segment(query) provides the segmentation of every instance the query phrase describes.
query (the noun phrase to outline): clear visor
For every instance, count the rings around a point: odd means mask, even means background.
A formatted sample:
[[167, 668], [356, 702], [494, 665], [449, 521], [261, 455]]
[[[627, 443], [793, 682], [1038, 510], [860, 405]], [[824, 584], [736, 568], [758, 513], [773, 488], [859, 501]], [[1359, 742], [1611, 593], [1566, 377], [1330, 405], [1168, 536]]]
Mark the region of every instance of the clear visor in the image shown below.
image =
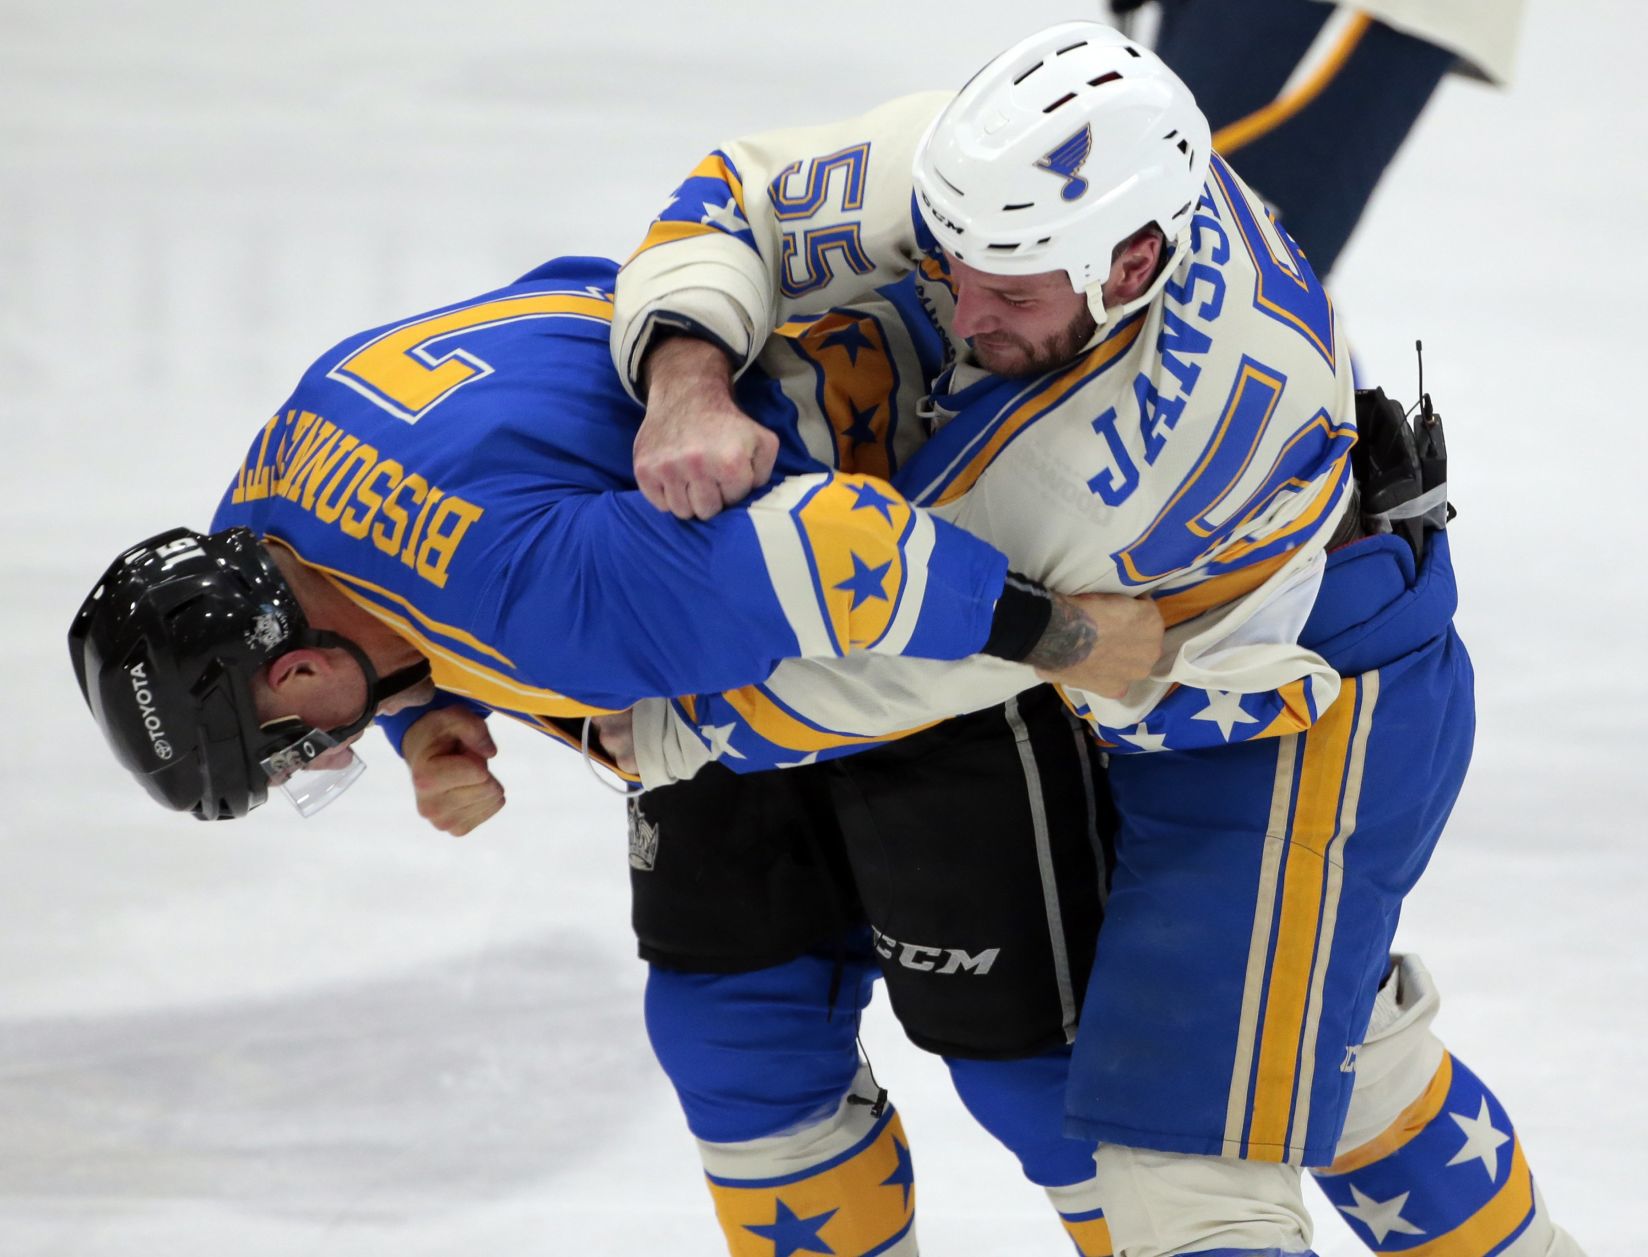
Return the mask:
[[299, 738], [260, 762], [271, 785], [278, 787], [302, 817], [309, 817], [320, 811], [346, 790], [365, 771], [366, 765], [350, 747], [342, 745], [324, 731], [312, 729]]

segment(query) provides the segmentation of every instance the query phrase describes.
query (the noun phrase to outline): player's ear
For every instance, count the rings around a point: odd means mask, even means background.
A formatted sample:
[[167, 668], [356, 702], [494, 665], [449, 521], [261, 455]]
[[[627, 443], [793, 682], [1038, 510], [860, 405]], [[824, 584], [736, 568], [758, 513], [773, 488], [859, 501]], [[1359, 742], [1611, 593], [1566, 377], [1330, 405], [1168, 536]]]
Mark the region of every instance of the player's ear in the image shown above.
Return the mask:
[[1156, 276], [1163, 255], [1164, 241], [1159, 231], [1147, 229], [1138, 233], [1118, 248], [1106, 288], [1106, 299], [1108, 304], [1125, 304], [1144, 293]]
[[277, 697], [303, 680], [323, 674], [329, 664], [321, 650], [307, 647], [288, 651], [277, 657], [268, 664], [265, 675], [266, 683], [273, 696]]

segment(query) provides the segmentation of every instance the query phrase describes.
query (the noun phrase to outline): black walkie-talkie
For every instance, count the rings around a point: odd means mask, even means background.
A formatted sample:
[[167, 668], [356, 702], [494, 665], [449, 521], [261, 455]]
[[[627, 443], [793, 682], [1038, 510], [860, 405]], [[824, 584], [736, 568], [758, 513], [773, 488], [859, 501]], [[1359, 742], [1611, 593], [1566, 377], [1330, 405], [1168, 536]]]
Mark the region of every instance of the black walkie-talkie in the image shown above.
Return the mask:
[[1456, 513], [1451, 503], [1446, 501], [1447, 463], [1446, 442], [1440, 415], [1434, 410], [1431, 397], [1423, 388], [1423, 345], [1416, 339], [1415, 346], [1419, 364], [1419, 409], [1414, 425], [1414, 439], [1421, 470], [1422, 491], [1427, 494], [1439, 493], [1446, 508], [1445, 521], [1451, 521]]
[[1387, 397], [1381, 388], [1356, 391], [1357, 441], [1352, 450], [1352, 465], [1361, 495], [1360, 508], [1366, 530], [1373, 533], [1396, 532], [1407, 540], [1417, 560], [1422, 556], [1424, 542], [1422, 520], [1404, 515], [1403, 508], [1419, 499], [1424, 492], [1422, 467], [1413, 428], [1408, 425], [1403, 407]]
[[1443, 527], [1455, 514], [1446, 500], [1447, 459], [1445, 438], [1441, 420], [1423, 389], [1422, 344], [1416, 340], [1416, 351], [1420, 353], [1420, 399], [1417, 415], [1410, 426], [1404, 407], [1388, 398], [1381, 388], [1357, 390], [1355, 401], [1358, 439], [1352, 450], [1352, 465], [1361, 495], [1360, 512], [1366, 533], [1396, 532], [1408, 542], [1417, 562], [1423, 558], [1426, 529]]

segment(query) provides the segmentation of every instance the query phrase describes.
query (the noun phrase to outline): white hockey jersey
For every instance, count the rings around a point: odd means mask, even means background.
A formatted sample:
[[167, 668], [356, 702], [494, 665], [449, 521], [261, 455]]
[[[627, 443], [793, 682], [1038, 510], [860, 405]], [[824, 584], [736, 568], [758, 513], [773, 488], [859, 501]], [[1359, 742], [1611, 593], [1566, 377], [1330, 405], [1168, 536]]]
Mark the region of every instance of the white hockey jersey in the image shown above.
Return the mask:
[[[1337, 674], [1296, 640], [1320, 580], [1326, 544], [1349, 503], [1354, 404], [1349, 360], [1328, 298], [1297, 250], [1231, 170], [1216, 156], [1192, 221], [1148, 298], [1112, 320], [1073, 362], [1038, 379], [1010, 380], [984, 373], [946, 331], [953, 307], [944, 260], [914, 209], [910, 171], [915, 145], [948, 94], [905, 97], [844, 125], [770, 133], [717, 150], [690, 174], [619, 277], [612, 343], [623, 374], [632, 382], [650, 336], [661, 326], [689, 328], [719, 341], [748, 363], [775, 326], [914, 282], [921, 306], [959, 360], [937, 380], [921, 409], [929, 437], [892, 477], [908, 497], [995, 544], [1017, 569], [1063, 592], [1110, 591], [1154, 596], [1171, 626], [1163, 664], [1119, 701], [1069, 693], [1066, 698], [1116, 752], [1201, 746], [1305, 728], [1338, 692]], [[1027, 668], [988, 660], [951, 664], [865, 659], [786, 663], [761, 687], [642, 705], [636, 716], [643, 780], [651, 785], [688, 776], [711, 757], [781, 765], [830, 754], [1008, 698], [1033, 680]], [[762, 366], [782, 375], [781, 341]]]

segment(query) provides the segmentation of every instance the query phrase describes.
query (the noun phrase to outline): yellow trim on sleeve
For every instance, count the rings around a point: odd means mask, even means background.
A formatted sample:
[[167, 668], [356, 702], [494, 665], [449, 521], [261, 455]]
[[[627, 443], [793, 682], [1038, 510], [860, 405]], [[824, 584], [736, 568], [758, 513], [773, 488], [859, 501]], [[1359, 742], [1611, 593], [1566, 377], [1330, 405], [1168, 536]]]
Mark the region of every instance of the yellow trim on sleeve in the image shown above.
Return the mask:
[[[642, 253], [660, 245], [709, 234], [725, 234], [707, 223], [672, 220], [668, 221], [654, 220], [642, 242], [626, 261], [632, 261]], [[688, 179], [704, 177], [720, 179], [729, 187], [740, 214], [746, 216], [742, 182], [724, 158], [712, 153], [704, 158], [688, 175]]]
[[[560, 742], [582, 755], [584, 751], [581, 741], [553, 723], [546, 717], [499, 709], [499, 713]], [[620, 768], [592, 744], [589, 750], [590, 759], [626, 781], [637, 784], [641, 781], [639, 774], [628, 772]]]
[[400, 605], [414, 618], [429, 629], [490, 657], [511, 668], [515, 667], [514, 662], [501, 652], [477, 639], [465, 630], [439, 622], [421, 612], [412, 602], [400, 595], [365, 580], [313, 561], [303, 556], [292, 543], [270, 535], [265, 540], [281, 545], [308, 568], [325, 576], [343, 593], [358, 603], [362, 600], [344, 586], [355, 586], [376, 596]]
[[338, 585], [340, 592], [363, 610], [385, 624], [416, 647], [429, 661], [434, 682], [438, 688], [468, 697], [494, 708], [554, 716], [580, 716], [610, 714], [613, 710], [584, 703], [553, 690], [524, 683], [448, 650], [422, 634], [407, 620], [390, 612], [345, 586]]
[[632, 261], [641, 254], [655, 247], [680, 240], [721, 233], [714, 227], [701, 223], [677, 221], [660, 221], [653, 223], [643, 241], [627, 261]]
[[720, 179], [730, 188], [742, 213], [745, 203], [742, 181], [726, 161], [724, 157], [717, 153], [712, 153], [705, 156], [691, 171], [688, 178], [706, 177]]

